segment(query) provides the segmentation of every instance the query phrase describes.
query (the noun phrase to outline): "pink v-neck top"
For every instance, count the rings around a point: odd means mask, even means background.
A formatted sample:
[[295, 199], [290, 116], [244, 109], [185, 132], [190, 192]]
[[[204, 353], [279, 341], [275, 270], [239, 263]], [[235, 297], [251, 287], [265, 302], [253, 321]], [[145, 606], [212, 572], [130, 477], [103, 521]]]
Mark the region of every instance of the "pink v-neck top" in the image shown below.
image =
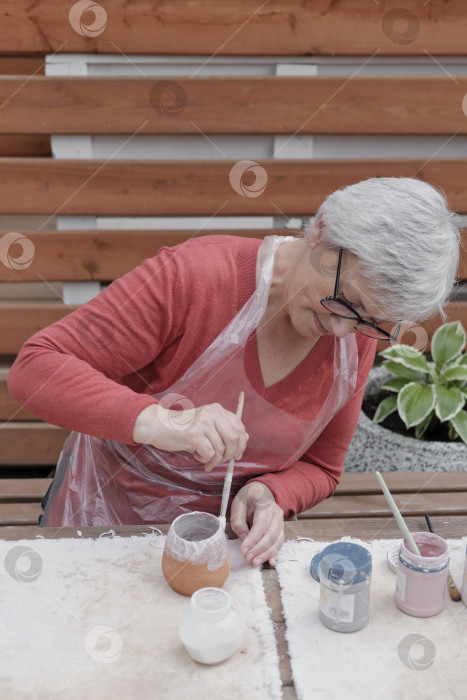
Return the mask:
[[[133, 445], [132, 432], [136, 418], [147, 406], [157, 402], [151, 395], [167, 389], [186, 371], [238, 312], [255, 290], [257, 252], [263, 240], [224, 235], [201, 237], [161, 251], [114, 282], [91, 301], [31, 337], [23, 346], [9, 373], [8, 386], [10, 394], [41, 419], [66, 429]], [[263, 481], [271, 490], [287, 519], [331, 496], [339, 482], [346, 452], [358, 420], [365, 383], [374, 360], [377, 341], [356, 333], [359, 358], [356, 392], [336, 414], [308, 451], [293, 465], [280, 471], [260, 474], [249, 481]], [[253, 332], [245, 348], [245, 370], [253, 388], [269, 402], [298, 417], [311, 420], [324, 400], [333, 376], [333, 336], [323, 336], [303, 361], [282, 380], [264, 389], [255, 336]]]

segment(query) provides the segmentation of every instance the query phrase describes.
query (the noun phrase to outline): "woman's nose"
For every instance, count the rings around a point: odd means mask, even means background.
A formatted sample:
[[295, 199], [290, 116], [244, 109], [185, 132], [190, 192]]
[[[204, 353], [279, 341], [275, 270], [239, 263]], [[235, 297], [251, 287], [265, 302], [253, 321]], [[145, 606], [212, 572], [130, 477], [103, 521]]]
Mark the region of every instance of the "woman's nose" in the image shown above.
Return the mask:
[[348, 319], [338, 316], [334, 314], [331, 314], [331, 322], [333, 330], [333, 334], [339, 337], [344, 337], [349, 334], [356, 332], [355, 328], [356, 320], [354, 319]]

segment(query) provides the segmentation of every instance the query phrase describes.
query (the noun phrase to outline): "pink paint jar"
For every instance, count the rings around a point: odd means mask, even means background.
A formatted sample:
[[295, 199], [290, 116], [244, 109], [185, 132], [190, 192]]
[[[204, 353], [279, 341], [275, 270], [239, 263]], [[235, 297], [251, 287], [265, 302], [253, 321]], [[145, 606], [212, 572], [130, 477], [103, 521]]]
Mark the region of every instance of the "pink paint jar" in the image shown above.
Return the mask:
[[411, 533], [420, 551], [420, 556], [413, 553], [404, 540], [400, 548], [396, 583], [395, 602], [400, 610], [410, 615], [418, 617], [428, 617], [436, 615], [444, 608], [447, 582], [449, 559], [449, 552], [447, 542], [437, 535], [429, 532], [417, 532]]

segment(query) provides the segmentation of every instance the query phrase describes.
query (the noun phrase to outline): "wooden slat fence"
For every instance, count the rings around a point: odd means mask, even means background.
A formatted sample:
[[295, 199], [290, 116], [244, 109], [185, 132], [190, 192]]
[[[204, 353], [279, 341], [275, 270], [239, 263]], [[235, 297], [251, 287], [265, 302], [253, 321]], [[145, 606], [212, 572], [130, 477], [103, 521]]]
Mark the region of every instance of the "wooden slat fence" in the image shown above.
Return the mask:
[[[451, 57], [462, 62], [467, 56], [467, 17], [464, 0], [379, 0], [331, 1], [267, 0], [254, 7], [245, 0], [226, 3], [142, 0], [130, 3], [125, 0], [99, 5], [78, 16], [75, 4], [55, 0], [45, 3], [15, 0], [0, 10], [0, 215], [41, 215], [47, 219], [39, 231], [23, 230], [15, 240], [11, 231], [0, 230], [0, 282], [112, 282], [166, 245], [173, 245], [194, 236], [218, 232], [259, 237], [273, 233], [290, 234], [290, 229], [232, 229], [222, 226], [223, 216], [307, 217], [314, 214], [325, 197], [337, 188], [371, 177], [394, 176], [418, 177], [443, 189], [453, 210], [467, 215], [467, 152], [452, 157], [347, 159], [263, 158], [256, 160], [265, 184], [259, 196], [244, 196], [232, 186], [232, 172], [237, 160], [172, 159], [168, 160], [65, 159], [51, 158], [50, 136], [85, 135], [173, 135], [181, 138], [195, 134], [245, 136], [376, 135], [441, 136], [447, 141], [467, 134], [467, 76], [442, 72], [440, 76], [359, 75], [359, 65], [350, 76], [321, 75], [199, 76], [195, 69], [191, 76], [117, 77], [43, 75], [46, 56], [77, 53], [133, 56], [205, 56], [207, 65], [215, 56], [250, 61], [275, 55], [278, 63], [357, 56], [365, 66], [382, 57], [400, 57], [403, 62]], [[68, 430], [45, 424], [7, 394], [8, 361], [0, 365], [0, 467], [13, 468], [54, 467]], [[0, 357], [14, 356], [30, 335], [69, 314], [76, 306], [56, 301], [22, 302], [14, 299], [0, 302]], [[217, 216], [218, 230], [53, 230], [57, 216], [107, 216], [135, 217]], [[0, 524], [31, 524], [37, 519], [39, 498], [45, 490], [45, 480], [25, 481], [22, 487], [3, 478], [3, 498], [0, 492]], [[342, 512], [352, 517], [365, 502], [380, 517], [386, 510], [378, 490], [351, 491], [350, 481], [334, 498], [324, 502], [305, 517], [331, 518]], [[467, 329], [467, 301], [455, 300], [447, 307], [449, 318], [459, 318]], [[466, 514], [462, 498], [452, 487], [445, 504], [450, 513]], [[23, 250], [24, 235], [34, 250], [28, 265], [14, 266]], [[246, 190], [256, 183], [254, 172], [245, 171], [240, 182]], [[464, 249], [458, 275], [467, 280], [467, 255]], [[436, 317], [425, 325], [430, 337], [441, 321]], [[411, 493], [407, 480], [400, 487], [401, 499]], [[412, 498], [410, 514], [419, 513]]]

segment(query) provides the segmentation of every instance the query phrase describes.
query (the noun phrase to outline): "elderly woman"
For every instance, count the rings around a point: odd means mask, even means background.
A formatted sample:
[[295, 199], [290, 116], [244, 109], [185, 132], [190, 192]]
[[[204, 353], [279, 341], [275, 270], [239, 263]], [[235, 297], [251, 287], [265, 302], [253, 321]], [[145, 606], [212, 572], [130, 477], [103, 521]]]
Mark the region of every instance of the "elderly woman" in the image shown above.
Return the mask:
[[[236, 461], [230, 501], [230, 526], [243, 541], [241, 551], [251, 564], [274, 563], [283, 540], [283, 522], [333, 494], [342, 473], [345, 455], [357, 423], [367, 376], [374, 360], [377, 339], [400, 341], [400, 321], [420, 322], [441, 310], [453, 287], [459, 256], [459, 231], [442, 195], [428, 184], [409, 178], [370, 179], [334, 192], [324, 201], [305, 237], [270, 236], [263, 240], [231, 236], [207, 236], [165, 249], [113, 283], [96, 298], [27, 340], [10, 372], [7, 385], [11, 394], [44, 420], [73, 431], [65, 442], [50, 492], [45, 496], [42, 525], [105, 525], [171, 522], [177, 515], [195, 509], [219, 514], [226, 463], [233, 457]], [[246, 394], [242, 421], [235, 414], [236, 400], [241, 390]]]

